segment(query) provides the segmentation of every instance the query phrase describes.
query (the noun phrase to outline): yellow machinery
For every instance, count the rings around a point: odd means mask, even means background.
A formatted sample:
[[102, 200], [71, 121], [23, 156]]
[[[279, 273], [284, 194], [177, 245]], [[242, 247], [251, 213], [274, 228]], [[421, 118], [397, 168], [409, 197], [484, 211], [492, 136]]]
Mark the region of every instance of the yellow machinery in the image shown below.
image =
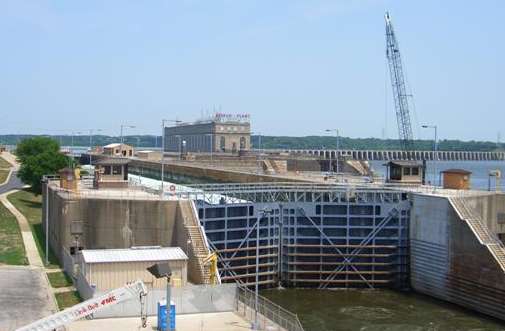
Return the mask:
[[218, 274], [218, 270], [217, 266], [218, 258], [217, 253], [213, 252], [214, 253], [210, 253], [203, 261], [203, 263], [206, 267], [207, 265], [209, 266], [210, 280], [210, 284], [213, 285], [217, 284]]

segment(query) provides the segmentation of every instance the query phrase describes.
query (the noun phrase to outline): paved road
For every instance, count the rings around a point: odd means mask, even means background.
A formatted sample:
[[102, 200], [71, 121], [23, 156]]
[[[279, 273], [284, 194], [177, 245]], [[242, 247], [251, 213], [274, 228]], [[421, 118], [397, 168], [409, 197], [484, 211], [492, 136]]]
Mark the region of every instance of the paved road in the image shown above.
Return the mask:
[[51, 308], [54, 307], [53, 300], [50, 293], [47, 288], [47, 282], [43, 270], [26, 267], [2, 266], [0, 269], [0, 330], [4, 330], [8, 331], [16, 329], [31, 322], [52, 314]]
[[13, 171], [10, 176], [9, 181], [5, 184], [0, 186], [0, 194], [6, 193], [6, 192], [17, 189], [21, 189], [24, 185], [21, 181], [17, 176], [17, 171]]

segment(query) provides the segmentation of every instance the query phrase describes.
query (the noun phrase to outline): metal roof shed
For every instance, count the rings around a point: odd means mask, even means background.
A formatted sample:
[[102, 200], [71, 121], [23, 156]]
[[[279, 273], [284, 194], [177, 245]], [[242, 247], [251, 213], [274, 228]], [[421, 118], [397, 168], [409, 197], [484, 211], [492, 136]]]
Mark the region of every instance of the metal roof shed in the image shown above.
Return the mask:
[[181, 248], [177, 247], [159, 247], [135, 247], [127, 249], [104, 249], [82, 250], [82, 254], [81, 273], [90, 285], [95, 286], [98, 291], [105, 291], [123, 286], [125, 283], [140, 279], [151, 289], [163, 289], [166, 285], [166, 280], [154, 278], [146, 269], [156, 263], [163, 262], [168, 262], [172, 271], [172, 284], [175, 286], [184, 286], [187, 282], [187, 262], [188, 258]]

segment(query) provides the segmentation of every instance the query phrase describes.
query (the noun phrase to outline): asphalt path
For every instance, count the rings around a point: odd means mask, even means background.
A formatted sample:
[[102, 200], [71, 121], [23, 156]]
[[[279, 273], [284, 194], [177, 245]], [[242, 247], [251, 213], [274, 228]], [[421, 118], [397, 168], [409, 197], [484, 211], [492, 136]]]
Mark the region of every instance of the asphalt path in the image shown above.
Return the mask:
[[2, 185], [0, 185], [0, 194], [2, 194], [12, 190], [19, 189], [23, 188], [24, 184], [22, 182], [17, 176], [17, 171], [13, 171], [11, 174], [8, 182]]

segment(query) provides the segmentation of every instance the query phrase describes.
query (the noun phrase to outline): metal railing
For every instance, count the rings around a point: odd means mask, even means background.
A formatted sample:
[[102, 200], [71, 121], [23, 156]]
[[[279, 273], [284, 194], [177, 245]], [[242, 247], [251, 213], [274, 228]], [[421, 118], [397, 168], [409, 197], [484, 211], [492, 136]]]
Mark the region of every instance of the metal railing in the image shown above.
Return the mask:
[[[269, 328], [273, 329], [277, 326], [286, 331], [304, 331], [303, 327], [297, 315], [285, 309], [262, 296], [258, 295], [258, 323], [261, 330], [265, 330]], [[235, 307], [237, 312], [250, 321], [255, 321], [255, 292], [243, 286], [237, 286], [235, 301]]]

